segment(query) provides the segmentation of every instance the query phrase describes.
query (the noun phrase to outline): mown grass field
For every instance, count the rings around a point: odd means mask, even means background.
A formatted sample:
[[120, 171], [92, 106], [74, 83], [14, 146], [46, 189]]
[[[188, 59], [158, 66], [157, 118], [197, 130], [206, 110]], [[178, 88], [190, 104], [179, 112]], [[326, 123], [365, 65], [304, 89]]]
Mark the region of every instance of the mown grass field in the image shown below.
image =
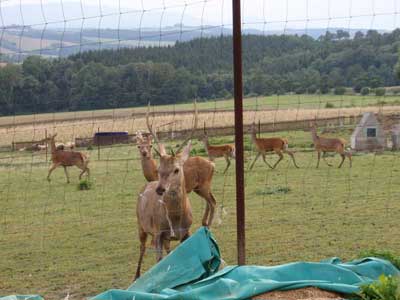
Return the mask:
[[[96, 150], [90, 151], [93, 188], [88, 191], [78, 191], [78, 170], [70, 168], [72, 183], [67, 186], [62, 168], [55, 170], [51, 184], [46, 179], [48, 165], [43, 154], [16, 152], [0, 153], [0, 270], [0, 290], [3, 295], [15, 293], [38, 293], [49, 299], [60, 299], [70, 293], [70, 299], [81, 299], [85, 296], [94, 295], [110, 288], [125, 288], [130, 284], [137, 262], [139, 245], [137, 235], [135, 208], [137, 193], [144, 183], [139, 164], [137, 149], [134, 145], [103, 148], [101, 155], [102, 160], [98, 161]], [[297, 131], [279, 133], [289, 138], [291, 147], [297, 150], [296, 157], [301, 168], [296, 170], [287, 156], [275, 170], [270, 170], [261, 160], [257, 162], [252, 172], [246, 171], [246, 207], [247, 263], [252, 264], [270, 265], [301, 260], [316, 261], [327, 257], [338, 256], [347, 259], [353, 258], [362, 250], [374, 248], [391, 250], [397, 253], [400, 246], [397, 227], [400, 208], [400, 153], [386, 152], [380, 155], [366, 154], [354, 156], [353, 168], [349, 169], [347, 161], [342, 169], [329, 168], [321, 161], [320, 169], [315, 169], [316, 155], [310, 150], [311, 139], [308, 132]], [[214, 191], [220, 208], [212, 230], [220, 246], [223, 258], [230, 264], [236, 264], [236, 244], [234, 163], [225, 177], [221, 172], [225, 165], [224, 160], [218, 160], [216, 167], [220, 172], [214, 175]], [[204, 207], [203, 200], [191, 193], [194, 218], [193, 231], [199, 227]], [[144, 269], [148, 269], [155, 261], [155, 254], [150, 249], [146, 255]], [[246, 167], [254, 156], [246, 135]], [[200, 143], [195, 141], [193, 152], [202, 155], [204, 151]], [[214, 144], [233, 141], [228, 137], [212, 139]], [[338, 165], [340, 157], [327, 158]], [[349, 139], [348, 131], [339, 134]], [[274, 161], [276, 156], [268, 156], [268, 161]]]

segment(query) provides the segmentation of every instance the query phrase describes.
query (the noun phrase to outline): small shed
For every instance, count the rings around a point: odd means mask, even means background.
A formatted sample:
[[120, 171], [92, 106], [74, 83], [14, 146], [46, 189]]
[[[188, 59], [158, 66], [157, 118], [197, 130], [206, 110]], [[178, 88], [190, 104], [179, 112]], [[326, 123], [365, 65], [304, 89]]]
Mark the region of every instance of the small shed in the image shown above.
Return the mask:
[[124, 131], [125, 132], [99, 132], [95, 133], [93, 140], [93, 144], [96, 145], [102, 145], [100, 146], [107, 145], [129, 143], [129, 137], [128, 132]]
[[366, 151], [381, 150], [386, 147], [386, 139], [384, 129], [382, 125], [381, 125], [373, 112], [367, 112], [369, 113], [364, 113], [362, 118], [357, 126], [354, 131], [351, 137], [351, 148], [357, 151]]

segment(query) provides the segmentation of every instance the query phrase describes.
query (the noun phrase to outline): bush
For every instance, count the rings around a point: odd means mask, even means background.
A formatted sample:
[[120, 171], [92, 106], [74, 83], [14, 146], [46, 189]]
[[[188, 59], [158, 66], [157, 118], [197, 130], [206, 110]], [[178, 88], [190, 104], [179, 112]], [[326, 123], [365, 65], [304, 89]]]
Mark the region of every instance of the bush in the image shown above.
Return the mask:
[[360, 92], [361, 94], [361, 95], [365, 96], [369, 94], [370, 93], [370, 89], [367, 87], [363, 87]]
[[378, 96], [384, 96], [386, 92], [385, 88], [376, 88], [375, 91], [375, 95]]
[[332, 103], [328, 102], [325, 104], [325, 108], [333, 108], [336, 106]]
[[87, 179], [83, 179], [82, 181], [81, 179], [78, 185], [78, 190], [90, 190], [92, 186], [91, 182]]
[[361, 291], [358, 294], [359, 297], [364, 300], [400, 300], [400, 281], [399, 277], [396, 277], [381, 275], [378, 280], [370, 284], [364, 285], [360, 287]]
[[346, 88], [344, 87], [336, 87], [334, 90], [334, 94], [337, 95], [344, 95], [346, 91]]
[[309, 88], [308, 86], [307, 93], [310, 94], [314, 94], [316, 93], [318, 89], [317, 90], [317, 86], [313, 85], [312, 84]]

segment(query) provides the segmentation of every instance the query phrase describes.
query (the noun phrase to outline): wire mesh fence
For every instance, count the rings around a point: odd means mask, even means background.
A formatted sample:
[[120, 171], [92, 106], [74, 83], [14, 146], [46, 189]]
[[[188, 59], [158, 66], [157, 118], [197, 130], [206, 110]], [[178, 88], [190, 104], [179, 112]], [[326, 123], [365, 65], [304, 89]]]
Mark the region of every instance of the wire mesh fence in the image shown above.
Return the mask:
[[[51, 299], [69, 295], [73, 300], [96, 294], [112, 287], [126, 288], [132, 280], [139, 255], [139, 243], [136, 205], [146, 181], [143, 175], [143, 157], [137, 146], [136, 132], [148, 132], [146, 114], [161, 141], [175, 151], [192, 132], [194, 111], [192, 101], [197, 100], [198, 127], [193, 133], [191, 156], [209, 157], [203, 141], [204, 131], [208, 133], [210, 146], [234, 144], [231, 2], [222, 0], [126, 1], [28, 1], [0, 0], [0, 7], [0, 151], [0, 270], [0, 294], [39, 293]], [[246, 198], [246, 255], [248, 264], [270, 265], [301, 260], [317, 261], [332, 256], [354, 258], [363, 250], [376, 248], [398, 251], [399, 245], [396, 228], [399, 210], [399, 154], [395, 151], [400, 111], [399, 80], [396, 76], [400, 31], [399, 1], [314, 1], [253, 1], [242, 1], [244, 93], [245, 186]], [[216, 212], [211, 229], [219, 244], [223, 259], [230, 264], [236, 264], [235, 174], [233, 165], [224, 173], [227, 163], [221, 154], [216, 160], [211, 189], [216, 201]], [[55, 142], [64, 144], [64, 152], [79, 151], [89, 158], [90, 180], [78, 180], [78, 168], [68, 168], [71, 183], [67, 184], [61, 166], [52, 173], [50, 182], [46, 180], [52, 157], [51, 144], [43, 141], [57, 132]], [[341, 169], [337, 168], [341, 160], [338, 148], [321, 150], [321, 163], [317, 170], [316, 140], [310, 134], [310, 123], [317, 124], [317, 135], [346, 140], [344, 151], [352, 154], [352, 168], [346, 159]], [[203, 198], [192, 191], [189, 195], [193, 216], [192, 232], [202, 225], [202, 218], [207, 205]], [[284, 148], [269, 148], [264, 163], [262, 156], [251, 166], [261, 150], [255, 146], [257, 138], [285, 138]], [[127, 134], [126, 142], [107, 145], [96, 142], [95, 135], [103, 132]], [[155, 263], [156, 245], [149, 241], [142, 269], [147, 270]], [[277, 162], [281, 150], [293, 152], [299, 169], [284, 151], [284, 159], [273, 169], [267, 166]], [[367, 151], [355, 151], [358, 146], [366, 145]], [[253, 122], [257, 133], [251, 135]], [[160, 162], [153, 149], [153, 157]]]

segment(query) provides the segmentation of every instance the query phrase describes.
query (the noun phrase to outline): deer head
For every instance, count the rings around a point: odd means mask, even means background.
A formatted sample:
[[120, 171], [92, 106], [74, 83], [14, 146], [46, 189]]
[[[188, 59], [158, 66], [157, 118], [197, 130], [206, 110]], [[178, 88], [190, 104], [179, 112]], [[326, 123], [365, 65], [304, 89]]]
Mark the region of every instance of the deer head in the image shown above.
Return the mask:
[[137, 132], [136, 135], [137, 142], [137, 146], [142, 157], [145, 158], [150, 158], [152, 157], [151, 153], [152, 149], [152, 142], [153, 138], [150, 134], [147, 138], [144, 138], [141, 132]]
[[149, 121], [150, 102], [149, 104], [146, 116], [146, 123], [149, 131], [157, 145], [159, 150], [154, 149], [160, 157], [160, 163], [158, 172], [159, 176], [159, 183], [156, 190], [157, 194], [162, 195], [167, 191], [171, 189], [171, 187], [175, 188], [179, 186], [183, 186], [181, 181], [184, 181], [183, 168], [184, 162], [188, 159], [190, 152], [191, 145], [189, 141], [190, 141], [197, 127], [197, 110], [196, 101], [194, 101], [194, 125], [190, 135], [183, 141], [177, 151], [173, 151], [171, 147], [171, 154], [169, 155], [166, 153], [165, 146], [160, 142]]
[[172, 191], [176, 191], [185, 186], [184, 177], [183, 166], [187, 159], [189, 158], [191, 146], [191, 143], [189, 142], [182, 152], [176, 155], [168, 155], [166, 154], [160, 157], [160, 164], [158, 169], [159, 179], [158, 185], [156, 189], [157, 194], [161, 196], [166, 192]]

